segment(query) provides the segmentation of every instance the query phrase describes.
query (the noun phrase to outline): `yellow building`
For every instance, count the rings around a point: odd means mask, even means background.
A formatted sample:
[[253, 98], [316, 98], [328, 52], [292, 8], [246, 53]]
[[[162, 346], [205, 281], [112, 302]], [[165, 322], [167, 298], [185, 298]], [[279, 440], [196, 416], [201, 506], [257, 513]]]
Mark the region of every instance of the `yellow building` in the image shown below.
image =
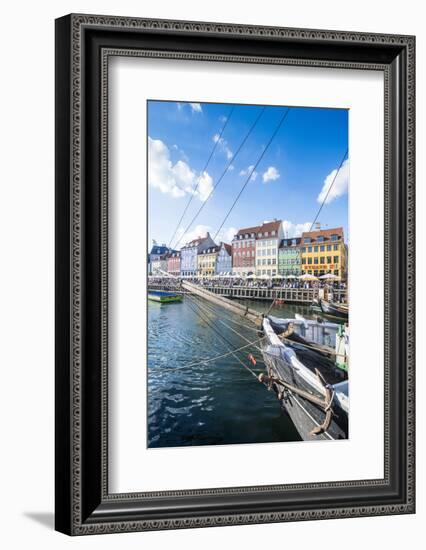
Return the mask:
[[218, 253], [220, 248], [217, 246], [212, 246], [214, 247], [207, 248], [199, 253], [197, 257], [197, 277], [210, 277], [216, 274], [216, 265]]
[[339, 276], [342, 280], [346, 280], [347, 274], [347, 250], [344, 242], [343, 227], [323, 230], [319, 229], [314, 231], [302, 233], [301, 251], [302, 261], [302, 273], [320, 276], [329, 273]]

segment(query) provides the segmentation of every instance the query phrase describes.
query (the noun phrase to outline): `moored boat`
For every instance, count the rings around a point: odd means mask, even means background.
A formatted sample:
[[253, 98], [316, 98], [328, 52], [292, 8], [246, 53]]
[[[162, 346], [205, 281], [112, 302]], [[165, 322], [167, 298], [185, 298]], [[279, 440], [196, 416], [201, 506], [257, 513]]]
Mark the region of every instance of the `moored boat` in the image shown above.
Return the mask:
[[303, 440], [315, 440], [319, 439], [332, 440], [348, 438], [348, 423], [349, 399], [347, 375], [335, 366], [333, 360], [305, 346], [294, 343], [291, 347], [285, 344], [275, 332], [269, 319], [265, 318], [262, 325], [264, 337], [261, 346], [263, 358], [266, 366], [266, 373], [260, 375], [259, 379], [276, 392], [278, 398], [283, 408], [289, 415]]
[[152, 290], [148, 292], [148, 300], [155, 301], [161, 303], [165, 303], [178, 302], [182, 301], [182, 295], [172, 292], [166, 291], [162, 291]]
[[345, 304], [338, 304], [333, 302], [329, 302], [323, 299], [319, 299], [319, 304], [323, 313], [327, 315], [347, 320], [349, 313], [349, 307]]

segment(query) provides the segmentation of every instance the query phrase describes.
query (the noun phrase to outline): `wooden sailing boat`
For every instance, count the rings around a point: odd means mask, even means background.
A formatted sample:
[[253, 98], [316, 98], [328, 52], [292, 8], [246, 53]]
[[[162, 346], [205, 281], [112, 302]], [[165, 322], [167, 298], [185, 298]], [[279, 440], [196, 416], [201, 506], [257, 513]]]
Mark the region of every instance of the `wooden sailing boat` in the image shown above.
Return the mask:
[[303, 440], [313, 440], [322, 439], [327, 440], [348, 439], [348, 422], [349, 400], [347, 374], [335, 368], [334, 361], [305, 346], [300, 346], [296, 343], [290, 347], [284, 343], [274, 331], [268, 318], [264, 318], [262, 326], [264, 337], [261, 344], [262, 355], [266, 366], [266, 372], [260, 375], [259, 380], [268, 385], [270, 389], [274, 390], [283, 408], [290, 417]]

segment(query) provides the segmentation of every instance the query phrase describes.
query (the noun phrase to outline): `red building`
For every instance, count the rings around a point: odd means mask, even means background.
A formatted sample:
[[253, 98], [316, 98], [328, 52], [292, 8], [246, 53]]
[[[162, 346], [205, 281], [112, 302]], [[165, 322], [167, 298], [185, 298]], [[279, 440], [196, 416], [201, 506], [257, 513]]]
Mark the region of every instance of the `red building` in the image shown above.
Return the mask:
[[240, 229], [232, 241], [232, 269], [233, 273], [242, 276], [247, 275], [250, 273], [255, 273], [256, 241], [256, 235], [259, 230], [259, 226], [241, 229]]
[[168, 273], [172, 275], [179, 276], [180, 276], [181, 257], [179, 251], [174, 251], [170, 253], [169, 253], [168, 257], [167, 268]]

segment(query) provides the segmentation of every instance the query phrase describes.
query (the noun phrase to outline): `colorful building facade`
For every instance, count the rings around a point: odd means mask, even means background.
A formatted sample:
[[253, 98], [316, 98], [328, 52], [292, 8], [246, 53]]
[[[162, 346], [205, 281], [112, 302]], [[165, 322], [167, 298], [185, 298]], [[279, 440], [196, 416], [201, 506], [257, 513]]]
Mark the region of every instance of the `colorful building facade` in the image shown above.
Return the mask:
[[232, 245], [222, 242], [221, 242], [218, 253], [217, 257], [216, 268], [216, 274], [219, 275], [229, 274], [232, 273]]
[[321, 229], [310, 232], [306, 232], [302, 233], [301, 251], [302, 259], [302, 272], [314, 275], [319, 276], [329, 273], [333, 274], [345, 280], [347, 276], [347, 248], [344, 242], [343, 228], [340, 227], [336, 228], [321, 230]]
[[156, 276], [161, 276], [165, 272], [167, 272], [168, 266], [168, 253], [157, 256], [156, 255], [152, 261], [151, 260], [151, 265], [152, 275]]
[[176, 276], [180, 276], [181, 259], [181, 255], [180, 251], [173, 251], [169, 253], [168, 257], [167, 270], [169, 274]]
[[301, 238], [285, 238], [280, 243], [278, 251], [278, 274], [284, 276], [300, 276], [302, 273]]
[[264, 222], [258, 229], [256, 236], [255, 247], [256, 275], [259, 276], [273, 276], [278, 274], [278, 255], [279, 245], [283, 237], [282, 220], [275, 220], [271, 222]]
[[[165, 267], [165, 271], [167, 271], [167, 261], [164, 265], [164, 256], [171, 250], [164, 244], [158, 245], [154, 239], [153, 244], [151, 250], [148, 254], [148, 274], [150, 275], [154, 274], [154, 268], [157, 273], [161, 265]], [[161, 263], [160, 258], [163, 258], [163, 263]]]
[[215, 244], [209, 233], [204, 237], [199, 237], [188, 243], [181, 249], [181, 269], [180, 274], [184, 277], [196, 277], [198, 269], [198, 255], [204, 250], [210, 247], [214, 247]]
[[197, 261], [197, 275], [200, 277], [212, 277], [216, 272], [217, 259], [219, 250], [219, 246], [213, 246], [203, 250], [198, 254]]
[[240, 229], [232, 241], [232, 273], [241, 276], [245, 276], [255, 272], [256, 240], [256, 235], [259, 227], [257, 226], [241, 229]]

